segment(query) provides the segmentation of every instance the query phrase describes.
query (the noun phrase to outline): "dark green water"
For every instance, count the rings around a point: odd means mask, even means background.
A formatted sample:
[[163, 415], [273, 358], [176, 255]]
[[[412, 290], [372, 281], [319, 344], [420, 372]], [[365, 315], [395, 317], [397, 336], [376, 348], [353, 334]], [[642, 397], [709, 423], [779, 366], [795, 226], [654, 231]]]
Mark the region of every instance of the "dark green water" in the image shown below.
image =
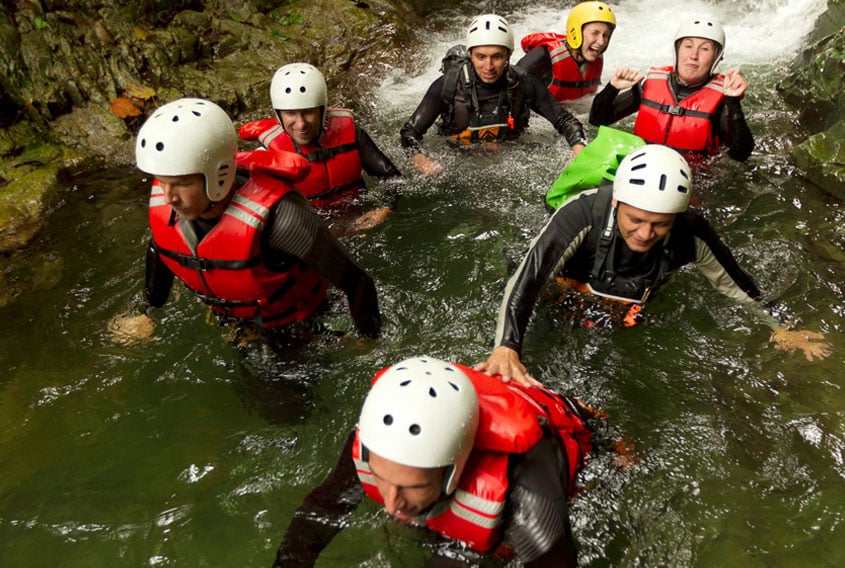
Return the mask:
[[[498, 153], [450, 151], [432, 139], [429, 145], [447, 167], [434, 181], [411, 176], [408, 193], [388, 223], [364, 236], [346, 238], [348, 247], [377, 281], [385, 325], [382, 339], [319, 338], [285, 354], [235, 349], [222, 329], [205, 324], [205, 309], [184, 291], [156, 314], [155, 341], [128, 348], [111, 343], [106, 324], [140, 298], [146, 228], [146, 185], [135, 172], [105, 172], [69, 187], [51, 225], [20, 261], [18, 270], [40, 275], [17, 303], [0, 313], [0, 567], [268, 566], [297, 505], [333, 466], [375, 370], [402, 358], [423, 353], [472, 365], [487, 356], [508, 268], [546, 219], [541, 197], [569, 157], [567, 145], [539, 125], [525, 140]], [[744, 104], [759, 145], [748, 164], [720, 159], [700, 182], [699, 202], [768, 298], [787, 304], [808, 328], [824, 331], [836, 350], [828, 360], [813, 362], [772, 349], [767, 329], [743, 309], [718, 295], [694, 269], [680, 272], [650, 307], [651, 322], [626, 331], [585, 329], [550, 309], [534, 318], [524, 356], [530, 368], [550, 386], [573, 392], [610, 414], [607, 439], [623, 436], [635, 444], [639, 461], [628, 469], [616, 467], [610, 450], [599, 451], [582, 476], [586, 491], [572, 502], [572, 517], [583, 566], [845, 566], [845, 405], [842, 327], [845, 314], [843, 204], [807, 182], [789, 163], [786, 148], [801, 135], [793, 112], [784, 109], [773, 88], [779, 71], [775, 64], [742, 67], [754, 86]], [[365, 505], [321, 557], [320, 566], [417, 566], [424, 558], [418, 533], [390, 522], [374, 506]], [[409, 171], [394, 142], [413, 105], [360, 111], [366, 128]], [[342, 299], [326, 318], [335, 328], [350, 326]]]

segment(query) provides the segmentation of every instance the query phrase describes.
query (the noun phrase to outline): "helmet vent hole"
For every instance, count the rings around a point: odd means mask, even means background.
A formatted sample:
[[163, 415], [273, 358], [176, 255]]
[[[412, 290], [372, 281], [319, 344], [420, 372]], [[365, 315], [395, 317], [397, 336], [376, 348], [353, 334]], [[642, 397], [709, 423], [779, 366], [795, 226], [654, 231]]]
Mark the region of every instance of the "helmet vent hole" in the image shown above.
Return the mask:
[[454, 383], [450, 382], [448, 383], [455, 391], [460, 392], [460, 387]]
[[301, 86], [299, 90], [301, 91], [299, 92], [305, 94], [307, 90], [305, 86]]
[[404, 381], [403, 381], [399, 383], [400, 385], [400, 386], [404, 387], [410, 384], [411, 382], [411, 380], [409, 379]]
[[140, 142], [140, 146], [143, 148], [147, 147], [146, 146], [146, 139], [141, 139]]
[[645, 180], [641, 179], [631, 179], [630, 178], [629, 183], [633, 185], [644, 186], [645, 184]]
[[171, 120], [173, 123], [179, 122], [180, 119], [178, 115], [174, 115]]
[[409, 428], [410, 435], [411, 434], [415, 436], [419, 435], [421, 432], [421, 427], [417, 424], [412, 424]]
[[394, 421], [392, 415], [388, 414], [383, 417], [383, 423], [388, 426], [392, 425]]
[[164, 151], [165, 146], [163, 142], [157, 142], [155, 146], [156, 150], [160, 152], [163, 151]]
[[193, 115], [199, 117], [203, 115], [199, 112], [200, 111], [195, 110], [191, 111]]
[[290, 94], [292, 91], [293, 90], [289, 87], [288, 86], [285, 90], [286, 95], [287, 94]]
[[666, 188], [667, 178], [665, 174], [660, 175], [659, 188], [662, 192]]
[[429, 395], [433, 398], [437, 398], [437, 391], [432, 387], [433, 388], [429, 388]]

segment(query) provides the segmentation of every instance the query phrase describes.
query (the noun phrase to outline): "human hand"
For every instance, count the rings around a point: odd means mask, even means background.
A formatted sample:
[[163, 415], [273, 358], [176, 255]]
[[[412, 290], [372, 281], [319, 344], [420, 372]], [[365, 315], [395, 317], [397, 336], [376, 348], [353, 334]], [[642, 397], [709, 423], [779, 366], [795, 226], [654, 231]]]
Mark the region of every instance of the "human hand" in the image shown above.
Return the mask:
[[415, 168], [418, 173], [431, 176], [439, 173], [442, 169], [439, 163], [429, 158], [421, 152], [419, 152], [413, 156], [412, 160]]
[[350, 227], [352, 231], [366, 231], [382, 223], [392, 211], [386, 208], [379, 208], [366, 212], [353, 221]]
[[585, 145], [581, 144], [576, 144], [571, 147], [573, 153], [576, 158], [585, 147]]
[[642, 74], [630, 68], [617, 68], [613, 76], [610, 81], [610, 84], [619, 90], [627, 89], [633, 86], [644, 78]]
[[520, 360], [519, 354], [513, 349], [503, 346], [498, 346], [493, 351], [487, 361], [475, 365], [474, 369], [483, 372], [488, 375], [501, 375], [501, 380], [506, 383], [512, 380], [521, 385], [527, 387], [538, 387], [543, 385], [527, 373], [527, 370]]
[[807, 330], [790, 330], [785, 327], [780, 327], [772, 333], [770, 340], [775, 343], [775, 348], [792, 354], [799, 349], [803, 351], [808, 361], [812, 361], [816, 358], [820, 359], [824, 359], [832, 353], [832, 348], [831, 343], [820, 341], [825, 335], [821, 333]]
[[141, 314], [132, 316], [124, 313], [115, 316], [108, 322], [108, 329], [112, 336], [112, 342], [124, 345], [132, 345], [151, 338], [155, 327], [154, 321], [146, 314]]
[[739, 70], [730, 70], [725, 73], [725, 77], [723, 83], [723, 91], [725, 96], [739, 97], [743, 96], [748, 86], [748, 82], [744, 77]]

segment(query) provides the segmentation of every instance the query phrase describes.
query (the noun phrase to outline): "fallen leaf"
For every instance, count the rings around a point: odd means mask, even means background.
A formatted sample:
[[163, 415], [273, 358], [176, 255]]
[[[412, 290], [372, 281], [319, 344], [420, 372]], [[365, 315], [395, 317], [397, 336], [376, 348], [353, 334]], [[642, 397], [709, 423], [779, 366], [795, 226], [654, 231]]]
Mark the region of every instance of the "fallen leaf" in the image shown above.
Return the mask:
[[112, 113], [119, 118], [124, 119], [130, 117], [140, 116], [143, 113], [131, 101], [125, 98], [119, 97], [112, 102], [109, 108]]

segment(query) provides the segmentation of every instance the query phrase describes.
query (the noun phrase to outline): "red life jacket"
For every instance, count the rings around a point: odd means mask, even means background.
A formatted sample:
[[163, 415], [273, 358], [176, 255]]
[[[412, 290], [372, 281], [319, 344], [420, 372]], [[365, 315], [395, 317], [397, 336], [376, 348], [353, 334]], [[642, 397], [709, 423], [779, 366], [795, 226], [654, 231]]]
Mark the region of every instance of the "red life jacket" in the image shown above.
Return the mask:
[[525, 53], [537, 47], [546, 47], [552, 62], [552, 82], [548, 87], [550, 91], [558, 101], [573, 100], [591, 93], [595, 93], [599, 85], [603, 68], [603, 58], [599, 57], [596, 61], [588, 63], [583, 74], [578, 64], [572, 57], [565, 43], [566, 36], [552, 32], [538, 32], [524, 37], [520, 43]]
[[261, 235], [272, 207], [287, 193], [294, 190], [291, 185], [256, 170], [248, 182], [236, 192], [216, 225], [199, 241], [191, 223], [181, 220], [174, 223], [172, 207], [164, 201], [163, 192], [157, 182], [153, 183], [150, 199], [149, 219], [155, 247], [165, 265], [218, 314], [255, 322], [257, 326], [270, 327], [283, 325], [309, 317], [323, 301], [328, 284], [319, 273], [300, 262], [294, 262], [282, 272], [271, 271], [261, 261]]
[[651, 67], [643, 86], [642, 100], [634, 127], [634, 133], [648, 142], [663, 144], [682, 152], [694, 152], [713, 155], [718, 152], [721, 142], [714, 132], [714, 128], [717, 112], [724, 100], [723, 75], [714, 75], [710, 81], [693, 94], [678, 102], [668, 80], [674, 67]]
[[[482, 552], [490, 551], [501, 538], [500, 526], [505, 506], [509, 481], [507, 475], [510, 455], [526, 453], [542, 438], [544, 431], [538, 418], [554, 425], [564, 446], [569, 467], [567, 492], [570, 496], [574, 490], [576, 475], [591, 451], [591, 434], [585, 427], [576, 410], [562, 397], [551, 391], [538, 388], [525, 388], [512, 383], [505, 384], [497, 377], [491, 377], [465, 366], [456, 364], [470, 378], [477, 392], [479, 403], [479, 424], [472, 451], [462, 473], [456, 490], [449, 498], [436, 503], [426, 515], [414, 518], [414, 523], [424, 525], [442, 535], [465, 543], [475, 550]], [[383, 505], [384, 501], [378, 490], [357, 433], [352, 453], [359, 478], [368, 496]], [[385, 370], [381, 370], [374, 379], [374, 384]]]
[[239, 134], [242, 139], [249, 140], [258, 139], [268, 150], [295, 152], [305, 157], [311, 164], [309, 176], [293, 185], [317, 208], [325, 207], [343, 199], [354, 198], [365, 185], [362, 175], [362, 164], [358, 148], [355, 125], [351, 111], [343, 109], [328, 109], [326, 117], [327, 124], [317, 143], [301, 146], [295, 143], [276, 120], [266, 119], [243, 125], [239, 129]]

